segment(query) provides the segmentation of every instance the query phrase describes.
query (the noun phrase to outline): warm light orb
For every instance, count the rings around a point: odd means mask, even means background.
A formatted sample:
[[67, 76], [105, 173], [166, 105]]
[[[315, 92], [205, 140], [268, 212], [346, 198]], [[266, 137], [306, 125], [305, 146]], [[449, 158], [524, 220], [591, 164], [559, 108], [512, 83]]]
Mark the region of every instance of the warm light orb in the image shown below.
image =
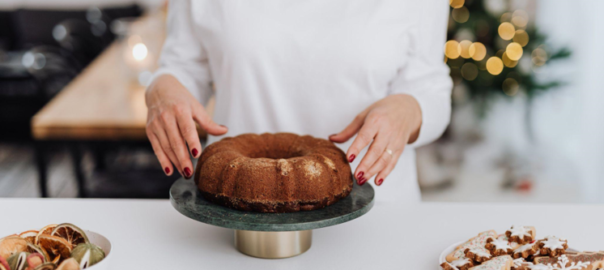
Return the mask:
[[504, 65], [503, 64], [502, 60], [500, 58], [493, 56], [488, 59], [486, 64], [487, 70], [490, 74], [495, 75], [499, 75], [503, 70]]
[[512, 96], [516, 95], [519, 89], [519, 85], [517, 81], [515, 79], [511, 78], [508, 78], [504, 80], [502, 84], [502, 89], [506, 95], [511, 96]]
[[503, 13], [500, 18], [500, 22], [509, 22], [511, 20], [512, 16], [513, 15], [509, 12], [505, 12], [507, 13]]
[[461, 49], [460, 54], [460, 56], [467, 59], [471, 57], [471, 55], [469, 51], [469, 47], [472, 45], [472, 42], [468, 40], [464, 40], [459, 43]]
[[450, 6], [454, 8], [454, 9], [461, 8], [464, 4], [465, 0], [450, 0]]
[[515, 28], [511, 23], [507, 22], [503, 22], [500, 26], [499, 25], [498, 32], [500, 36], [503, 40], [508, 40], [512, 39], [515, 33]]
[[504, 53], [502, 56], [502, 61], [505, 66], [509, 68], [511, 68], [515, 67], [518, 63], [518, 61], [511, 60], [508, 56], [507, 53]]
[[451, 15], [453, 19], [454, 20], [459, 23], [464, 23], [467, 21], [468, 21], [470, 15], [469, 10], [465, 7], [460, 7], [462, 8], [457, 8], [452, 11]]
[[516, 10], [512, 15], [512, 17], [511, 22], [515, 25], [522, 28], [526, 26], [528, 22], [528, 15], [526, 11], [522, 10]]
[[505, 52], [509, 58], [510, 60], [517, 61], [522, 57], [523, 51], [522, 46], [519, 44], [515, 42], [511, 42], [506, 48]]
[[521, 29], [516, 31], [514, 37], [513, 36], [513, 41], [520, 44], [523, 47], [527, 45], [529, 41], [529, 36], [525, 30], [524, 30]]
[[462, 77], [467, 80], [470, 81], [474, 80], [478, 75], [478, 67], [473, 63], [466, 63], [462, 66], [461, 71]]
[[137, 44], [133, 46], [132, 51], [134, 59], [138, 60], [136, 61], [141, 61], [145, 59], [147, 57], [148, 51], [146, 45], [145, 45], [141, 43], [137, 43]]
[[474, 42], [469, 48], [469, 53], [473, 60], [478, 61], [479, 61], [483, 60], [486, 55], [486, 48], [482, 43], [478, 42]]
[[453, 40], [450, 40], [446, 42], [444, 50], [445, 50], [445, 55], [450, 59], [455, 59], [459, 57], [461, 52], [461, 47], [459, 43], [457, 41]]
[[537, 47], [532, 53], [531, 55], [532, 61], [536, 66], [541, 66], [545, 64], [547, 60], [547, 53], [543, 48], [539, 47]]

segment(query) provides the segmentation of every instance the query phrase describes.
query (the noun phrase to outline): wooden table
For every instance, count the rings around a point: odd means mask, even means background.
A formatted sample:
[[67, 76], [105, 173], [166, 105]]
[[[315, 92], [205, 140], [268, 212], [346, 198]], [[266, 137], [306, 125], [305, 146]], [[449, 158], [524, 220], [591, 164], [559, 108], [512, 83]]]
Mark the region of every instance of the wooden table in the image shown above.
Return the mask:
[[[122, 49], [122, 44], [127, 40], [118, 40], [111, 45], [88, 66], [38, 113], [32, 119], [32, 136], [39, 142], [67, 142], [71, 143], [76, 142], [82, 143], [89, 142], [140, 142], [148, 144], [145, 129], [147, 109], [145, 103], [145, 87], [139, 84], [125, 73]], [[46, 197], [46, 164], [43, 147], [38, 144], [36, 158], [40, 175], [40, 185], [42, 197]], [[77, 147], [72, 147], [80, 195], [84, 195], [83, 182], [83, 174], [79, 165], [80, 153]], [[159, 44], [163, 44], [164, 34], [158, 34], [153, 28], [153, 36]], [[149, 55], [159, 56], [161, 45], [156, 48], [149, 46]], [[145, 27], [144, 21], [151, 19], [148, 15], [135, 22]], [[199, 129], [200, 137], [205, 138], [205, 131]]]
[[312, 248], [302, 255], [286, 259], [274, 260], [258, 259], [243, 255], [234, 248], [232, 230], [204, 224], [185, 217], [172, 208], [168, 200], [27, 199], [0, 199], [0, 213], [7, 217], [18, 217], [0, 225], [0, 237], [53, 223], [70, 222], [82, 228], [103, 234], [112, 242], [114, 252], [107, 257], [110, 269], [268, 269], [364, 269], [397, 270], [401, 269], [428, 270], [440, 269], [438, 265], [439, 254], [451, 244], [466, 240], [482, 231], [493, 230], [502, 233], [513, 224], [536, 226], [538, 238], [553, 235], [566, 238], [574, 249], [590, 251], [603, 250], [604, 231], [600, 228], [604, 221], [604, 205], [536, 204], [485, 204], [425, 203], [414, 205], [404, 205], [377, 201], [374, 207], [366, 215], [346, 223], [313, 231]]

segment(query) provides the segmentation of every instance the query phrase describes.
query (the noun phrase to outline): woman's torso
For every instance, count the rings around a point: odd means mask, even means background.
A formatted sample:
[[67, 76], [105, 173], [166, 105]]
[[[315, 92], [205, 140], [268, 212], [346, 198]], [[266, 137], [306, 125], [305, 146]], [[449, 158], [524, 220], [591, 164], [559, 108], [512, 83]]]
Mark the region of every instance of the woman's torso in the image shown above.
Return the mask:
[[[194, 30], [206, 51], [215, 89], [216, 101], [214, 120], [229, 127], [229, 132], [222, 137], [209, 137], [209, 144], [225, 136], [232, 136], [243, 133], [290, 132], [324, 138], [343, 129], [357, 114], [376, 101], [389, 95], [389, 84], [406, 61], [409, 38], [408, 32], [414, 18], [411, 1], [340, 0], [330, 1], [319, 0], [303, 1], [242, 0], [238, 1], [192, 1]], [[376, 190], [378, 200], [413, 202], [419, 201], [419, 191], [416, 180], [414, 149], [406, 149], [397, 166], [381, 187]], [[339, 146], [346, 151], [352, 140]], [[361, 158], [357, 158], [353, 164], [353, 171]]]

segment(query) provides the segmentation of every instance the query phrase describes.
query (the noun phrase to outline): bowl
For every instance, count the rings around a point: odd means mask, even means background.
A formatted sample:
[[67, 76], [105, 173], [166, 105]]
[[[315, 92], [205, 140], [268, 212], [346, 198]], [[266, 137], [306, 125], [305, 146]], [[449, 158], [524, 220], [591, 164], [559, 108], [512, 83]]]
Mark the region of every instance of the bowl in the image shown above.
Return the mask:
[[105, 258], [96, 264], [85, 269], [102, 270], [106, 270], [111, 269], [110, 264], [111, 257], [110, 254], [112, 251], [112, 246], [110, 241], [104, 236], [98, 233], [92, 231], [84, 230], [90, 242], [91, 243], [96, 245], [100, 247], [105, 253]]

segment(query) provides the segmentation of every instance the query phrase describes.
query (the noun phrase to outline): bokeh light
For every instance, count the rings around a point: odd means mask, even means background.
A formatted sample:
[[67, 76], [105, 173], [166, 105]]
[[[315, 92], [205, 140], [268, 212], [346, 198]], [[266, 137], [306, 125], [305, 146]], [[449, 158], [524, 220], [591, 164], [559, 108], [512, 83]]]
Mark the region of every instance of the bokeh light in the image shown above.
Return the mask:
[[525, 30], [524, 30], [521, 29], [516, 31], [514, 37], [513, 36], [513, 41], [519, 44], [523, 47], [527, 45], [529, 41], [529, 36]]
[[457, 41], [453, 40], [450, 40], [446, 42], [444, 50], [445, 50], [445, 55], [450, 59], [455, 59], [459, 57], [461, 52], [461, 47]]
[[517, 81], [515, 79], [511, 78], [508, 78], [504, 80], [502, 84], [502, 89], [505, 94], [509, 96], [513, 96], [517, 94], [519, 89], [519, 85]]
[[531, 56], [533, 64], [537, 66], [541, 66], [545, 64], [547, 60], [547, 53], [543, 48], [539, 47], [538, 47], [532, 52]]
[[502, 22], [498, 29], [498, 32], [500, 36], [503, 40], [511, 40], [513, 37], [515, 33], [515, 28], [511, 23], [507, 22]]
[[512, 14], [509, 12], [505, 12], [507, 13], [503, 13], [500, 18], [500, 22], [510, 22], [512, 17]]
[[527, 12], [523, 10], [516, 10], [513, 14], [511, 20], [512, 23], [517, 26], [522, 28], [526, 27], [526, 26], [528, 22], [528, 17], [529, 19]]
[[483, 60], [486, 55], [486, 48], [482, 43], [478, 42], [474, 42], [469, 48], [469, 53], [473, 60], [478, 61], [479, 61]]
[[460, 54], [461, 57], [466, 58], [466, 59], [471, 58], [471, 53], [470, 55], [469, 49], [472, 44], [472, 42], [468, 40], [464, 40], [459, 43], [461, 49]]
[[500, 58], [493, 56], [488, 59], [486, 64], [487, 70], [490, 74], [495, 75], [499, 75], [502, 71], [504, 66], [502, 61]]
[[147, 46], [141, 43], [137, 43], [132, 49], [133, 56], [136, 60], [140, 61], [145, 59], [148, 53]]
[[463, 78], [469, 81], [471, 81], [475, 79], [478, 75], [478, 67], [473, 63], [466, 63], [462, 66], [461, 70], [461, 74]]
[[450, 6], [456, 9], [459, 8], [461, 8], [464, 4], [465, 0], [450, 0]]
[[522, 46], [519, 44], [515, 42], [511, 42], [506, 48], [505, 52], [510, 59], [514, 61], [518, 61], [522, 56], [523, 52]]
[[464, 23], [467, 21], [468, 21], [470, 14], [469, 10], [465, 7], [460, 7], [462, 8], [457, 8], [452, 11], [451, 15], [453, 19], [454, 20], [459, 23]]
[[515, 67], [518, 63], [518, 61], [511, 60], [508, 56], [507, 53], [504, 53], [502, 56], [502, 61], [505, 66], [509, 68], [511, 68]]

